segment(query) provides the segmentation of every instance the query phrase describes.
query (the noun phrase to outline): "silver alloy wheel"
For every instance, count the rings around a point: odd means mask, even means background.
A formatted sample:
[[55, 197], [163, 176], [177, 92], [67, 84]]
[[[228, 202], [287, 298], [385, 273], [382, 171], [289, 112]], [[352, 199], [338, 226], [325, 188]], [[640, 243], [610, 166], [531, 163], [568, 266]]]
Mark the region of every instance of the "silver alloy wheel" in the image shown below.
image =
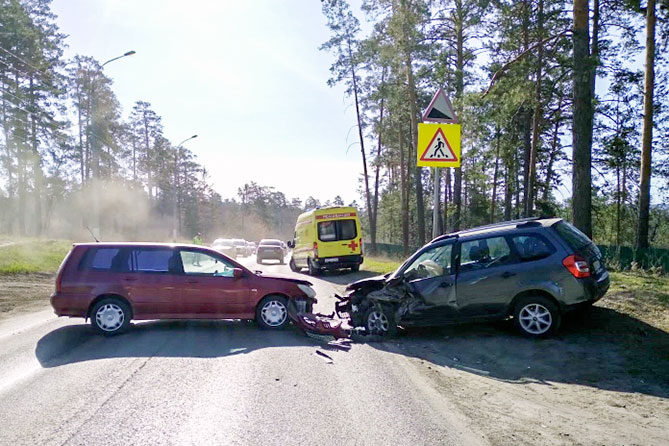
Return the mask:
[[371, 333], [387, 333], [389, 329], [389, 321], [387, 316], [382, 312], [378, 310], [373, 310], [368, 316], [367, 325]]
[[113, 332], [117, 330], [122, 326], [125, 319], [124, 310], [114, 303], [108, 303], [101, 306], [97, 311], [95, 317], [97, 325], [101, 330], [108, 332]]
[[552, 317], [550, 312], [547, 308], [540, 304], [532, 303], [523, 307], [519, 313], [519, 322], [523, 330], [531, 334], [538, 335], [546, 333], [552, 325]]
[[275, 327], [280, 326], [284, 323], [287, 317], [287, 310], [285, 305], [281, 301], [277, 300], [269, 300], [261, 309], [261, 316], [265, 324], [271, 327]]

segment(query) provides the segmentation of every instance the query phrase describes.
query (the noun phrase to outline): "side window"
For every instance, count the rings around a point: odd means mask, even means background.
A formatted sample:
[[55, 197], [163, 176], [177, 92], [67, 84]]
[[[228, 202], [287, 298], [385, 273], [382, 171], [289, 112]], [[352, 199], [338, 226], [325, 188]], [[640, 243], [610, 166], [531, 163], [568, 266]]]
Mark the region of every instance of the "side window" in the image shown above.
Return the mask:
[[225, 259], [194, 251], [180, 250], [180, 256], [183, 266], [183, 270], [185, 274], [196, 275], [202, 275], [224, 277], [234, 277], [234, 265], [226, 261]]
[[175, 273], [179, 271], [177, 252], [171, 249], [161, 249], [141, 248], [132, 250], [132, 258], [135, 272], [154, 273], [166, 273], [171, 272]]
[[464, 272], [478, 270], [503, 265], [509, 264], [513, 262], [509, 245], [504, 237], [493, 237], [489, 238], [462, 242], [461, 248], [460, 272]]
[[542, 259], [551, 255], [555, 251], [553, 247], [541, 237], [533, 235], [523, 235], [521, 236], [516, 236], [512, 237], [512, 242], [518, 254], [520, 261], [530, 261]]
[[[79, 270], [85, 270], [102, 272], [127, 270], [127, 257], [123, 255], [124, 253], [122, 249], [118, 248], [90, 248], [79, 266]], [[125, 260], [125, 268], [123, 268], [124, 264]]]
[[404, 277], [410, 281], [448, 275], [451, 275], [451, 268], [452, 250], [453, 244], [448, 244], [429, 249], [423, 253], [413, 261], [403, 273]]

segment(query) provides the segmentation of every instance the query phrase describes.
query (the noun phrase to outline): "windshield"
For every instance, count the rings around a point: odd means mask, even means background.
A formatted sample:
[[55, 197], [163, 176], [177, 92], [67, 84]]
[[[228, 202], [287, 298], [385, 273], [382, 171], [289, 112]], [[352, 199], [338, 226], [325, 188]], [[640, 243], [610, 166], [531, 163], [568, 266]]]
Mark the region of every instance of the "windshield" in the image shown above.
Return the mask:
[[451, 273], [452, 250], [453, 244], [450, 244], [432, 247], [426, 250], [413, 260], [403, 272], [403, 276], [408, 280], [412, 280], [428, 278], [447, 275]]

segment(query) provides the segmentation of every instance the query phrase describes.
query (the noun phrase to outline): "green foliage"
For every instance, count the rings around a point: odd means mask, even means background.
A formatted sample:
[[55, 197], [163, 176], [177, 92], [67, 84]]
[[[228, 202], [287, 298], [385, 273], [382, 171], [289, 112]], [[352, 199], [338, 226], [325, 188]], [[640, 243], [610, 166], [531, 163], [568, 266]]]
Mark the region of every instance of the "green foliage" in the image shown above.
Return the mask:
[[55, 273], [66, 255], [72, 246], [70, 242], [62, 240], [37, 240], [23, 239], [10, 246], [4, 246], [0, 247], [0, 274], [43, 273]]

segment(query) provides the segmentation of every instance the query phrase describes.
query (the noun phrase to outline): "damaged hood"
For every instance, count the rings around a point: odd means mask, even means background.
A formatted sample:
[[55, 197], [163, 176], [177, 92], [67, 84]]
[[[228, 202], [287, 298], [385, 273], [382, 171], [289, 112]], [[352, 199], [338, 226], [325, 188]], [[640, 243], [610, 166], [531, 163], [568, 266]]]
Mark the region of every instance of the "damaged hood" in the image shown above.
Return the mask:
[[262, 277], [272, 279], [286, 281], [298, 284], [313, 286], [313, 284], [307, 280], [299, 279], [286, 275], [278, 273], [265, 273], [258, 271], [254, 273]]
[[384, 284], [389, 276], [390, 278], [390, 272], [389, 274], [376, 276], [364, 279], [359, 280], [348, 285], [346, 289], [349, 290], [354, 290], [365, 286], [371, 284]]

